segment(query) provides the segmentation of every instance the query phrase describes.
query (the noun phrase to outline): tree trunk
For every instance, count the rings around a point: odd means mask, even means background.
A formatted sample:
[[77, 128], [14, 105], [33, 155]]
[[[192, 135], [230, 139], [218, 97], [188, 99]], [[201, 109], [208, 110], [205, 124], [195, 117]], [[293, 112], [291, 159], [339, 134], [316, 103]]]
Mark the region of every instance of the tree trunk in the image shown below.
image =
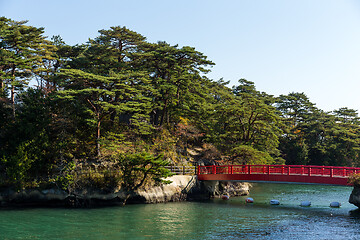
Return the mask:
[[[112, 113], [110, 115], [110, 119], [111, 127], [114, 128], [115, 124], [115, 119], [117, 112], [115, 109], [111, 108], [108, 110]], [[116, 93], [114, 101], [116, 103], [118, 103], [119, 99], [119, 95], [120, 94]]]
[[[14, 120], [15, 118], [15, 86], [13, 85], [11, 89], [11, 101], [13, 113]], [[15, 81], [15, 64], [12, 69], [12, 76], [14, 80], [12, 81]]]
[[11, 102], [12, 106], [13, 116], [15, 119], [15, 88], [16, 87], [12, 86], [11, 93]]
[[101, 133], [100, 128], [101, 122], [102, 121], [98, 120], [97, 127], [96, 139], [96, 143], [97, 157], [100, 157], [101, 156], [100, 145], [100, 135]]
[[122, 204], [122, 206], [125, 206], [127, 202], [128, 199], [130, 198], [131, 194], [129, 193], [128, 192]]
[[160, 122], [160, 126], [162, 126], [166, 115], [168, 102], [168, 99], [166, 99], [165, 102], [164, 109], [163, 107], [162, 114]]

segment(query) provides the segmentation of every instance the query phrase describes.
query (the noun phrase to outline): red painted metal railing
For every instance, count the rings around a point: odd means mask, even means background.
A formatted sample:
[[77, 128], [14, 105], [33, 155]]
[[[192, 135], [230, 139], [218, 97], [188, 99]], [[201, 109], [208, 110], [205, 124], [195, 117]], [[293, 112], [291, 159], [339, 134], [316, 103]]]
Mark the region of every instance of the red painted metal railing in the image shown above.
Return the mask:
[[334, 184], [343, 185], [348, 185], [347, 179], [350, 175], [360, 173], [360, 168], [346, 167], [322, 166], [296, 165], [230, 165], [218, 166], [212, 165], [214, 166], [198, 166], [198, 170], [197, 172], [199, 180], [240, 180], [247, 181], [245, 180], [258, 181], [274, 181], [306, 183]]

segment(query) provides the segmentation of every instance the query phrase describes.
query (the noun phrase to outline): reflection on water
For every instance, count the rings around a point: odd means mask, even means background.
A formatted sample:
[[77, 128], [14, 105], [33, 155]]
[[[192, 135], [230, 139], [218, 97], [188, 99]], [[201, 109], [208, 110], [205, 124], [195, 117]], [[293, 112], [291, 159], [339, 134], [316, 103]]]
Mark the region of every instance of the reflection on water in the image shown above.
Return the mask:
[[[123, 207], [114, 207], [94, 209], [26, 209], [0, 210], [0, 239], [142, 239], [360, 239], [360, 211], [354, 206], [347, 202], [352, 189], [348, 187], [305, 185], [270, 184], [255, 184], [250, 195], [254, 200], [254, 204], [245, 204], [245, 197], [230, 198], [227, 202], [217, 198], [208, 202], [196, 203], [176, 203], [137, 205], [130, 205]], [[342, 203], [342, 208], [330, 208], [329, 203], [336, 200]], [[308, 200], [312, 202], [312, 207], [299, 207], [300, 201]], [[268, 205], [271, 199], [278, 199], [282, 204], [278, 206]]]

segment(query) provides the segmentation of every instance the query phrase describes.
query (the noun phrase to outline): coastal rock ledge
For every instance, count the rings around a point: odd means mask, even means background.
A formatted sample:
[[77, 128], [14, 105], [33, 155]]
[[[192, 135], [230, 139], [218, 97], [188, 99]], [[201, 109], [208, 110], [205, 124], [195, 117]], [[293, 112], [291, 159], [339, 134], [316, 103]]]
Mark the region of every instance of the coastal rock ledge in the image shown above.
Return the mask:
[[[146, 189], [135, 191], [127, 201], [127, 203], [158, 203], [167, 202], [190, 201], [199, 201], [221, 196], [223, 194], [227, 194], [231, 196], [248, 195], [251, 185], [247, 183], [232, 183], [212, 181], [201, 182], [197, 180], [197, 176], [177, 175], [167, 179], [173, 182], [167, 185], [163, 185]], [[14, 207], [19, 206], [23, 207], [30, 206], [68, 207], [94, 207], [112, 205], [122, 205], [127, 195], [122, 191], [110, 193], [104, 193], [99, 190], [89, 189], [84, 189], [71, 194], [59, 189], [47, 189], [43, 190], [35, 189], [30, 189], [17, 192], [10, 189], [0, 191], [0, 207]]]
[[350, 203], [358, 207], [359, 209], [360, 207], [360, 185], [355, 184], [351, 194], [349, 198], [349, 203]]

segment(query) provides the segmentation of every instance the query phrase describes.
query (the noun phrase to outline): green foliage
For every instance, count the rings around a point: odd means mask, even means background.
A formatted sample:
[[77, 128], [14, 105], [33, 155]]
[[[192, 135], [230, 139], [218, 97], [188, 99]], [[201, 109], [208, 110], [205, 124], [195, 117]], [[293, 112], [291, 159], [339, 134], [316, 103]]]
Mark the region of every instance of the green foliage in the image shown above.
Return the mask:
[[353, 174], [349, 176], [348, 179], [348, 183], [356, 186], [360, 186], [360, 174]]
[[322, 165], [345, 166], [359, 166], [360, 146], [359, 136], [360, 128], [356, 111], [351, 109], [343, 108], [336, 110], [332, 113], [327, 113], [316, 108], [308, 99], [304, 93], [292, 93], [287, 96], [281, 95], [276, 105], [283, 115], [286, 124], [285, 133], [281, 139], [280, 149], [288, 164], [303, 164]]
[[146, 153], [136, 153], [127, 155], [123, 154], [119, 155], [115, 160], [118, 167], [121, 172], [122, 177], [121, 186], [124, 190], [128, 192], [132, 192], [137, 190], [145, 185], [147, 181], [152, 180], [156, 184], [163, 183], [167, 184], [171, 182], [163, 179], [172, 175], [172, 173], [164, 167], [169, 165], [169, 161], [163, 159], [162, 154], [156, 157], [150, 154]]
[[119, 185], [121, 181], [121, 176], [118, 170], [107, 170], [99, 172], [91, 171], [90, 169], [90, 171], [81, 175], [79, 181], [79, 185], [83, 187], [87, 187], [91, 189], [104, 190], [102, 191], [108, 192], [112, 192], [119, 187]]
[[232, 160], [234, 164], [255, 164], [270, 165], [275, 163], [274, 159], [271, 157], [269, 153], [260, 151], [255, 149], [250, 146], [246, 145], [241, 145], [236, 147], [231, 150], [232, 154]]
[[[202, 53], [188, 46], [171, 45], [163, 41], [155, 43], [147, 42], [145, 37], [125, 27], [117, 26], [98, 31], [100, 35], [84, 44], [69, 47], [58, 35], [48, 41], [43, 34], [45, 29], [27, 26], [25, 21], [15, 21], [1, 16], [0, 24], [0, 167], [4, 181], [22, 188], [34, 182], [47, 181], [57, 174], [56, 181], [64, 190], [71, 191], [86, 186], [91, 186], [109, 191], [119, 185], [130, 192], [149, 184], [160, 183], [170, 173], [163, 167], [171, 162], [176, 163], [189, 159], [212, 163], [279, 164], [300, 164], [360, 166], [360, 120], [355, 109], [342, 108], [328, 113], [315, 107], [304, 93], [292, 93], [276, 97], [257, 91], [254, 83], [245, 79], [240, 79], [238, 85], [231, 87], [222, 79], [214, 81], [205, 76], [213, 63]], [[108, 172], [90, 170], [92, 165], [109, 166]], [[30, 79], [38, 81], [35, 88], [28, 86]], [[81, 162], [83, 173], [75, 166], [75, 161]], [[55, 169], [63, 169], [58, 174]]]
[[1, 92], [10, 92], [10, 100], [13, 111], [13, 115], [15, 118], [15, 98], [16, 92], [23, 89], [28, 86], [29, 81], [36, 69], [44, 73], [44, 69], [40, 66], [45, 58], [49, 59], [51, 52], [50, 42], [45, 40], [44, 34], [44, 29], [25, 25], [28, 21], [14, 21], [1, 16], [0, 21], [0, 56], [0, 84]]
[[33, 143], [32, 141], [26, 142], [19, 145], [15, 153], [9, 156], [3, 156], [1, 159], [1, 163], [5, 165], [6, 177], [5, 182], [9, 181], [8, 184], [15, 185], [16, 189], [20, 189], [24, 188], [26, 184], [30, 180], [30, 175], [29, 171], [36, 160], [33, 155], [29, 153], [29, 149]]
[[166, 129], [159, 129], [157, 134], [155, 134], [152, 140], [152, 144], [149, 148], [150, 152], [151, 152], [157, 155], [161, 155], [162, 154], [167, 159], [173, 159], [174, 162], [176, 158], [176, 149], [177, 137], [175, 136], [170, 132]]
[[239, 82], [245, 84], [234, 88], [232, 92], [220, 84], [216, 90], [216, 97], [214, 102], [213, 121], [210, 126], [214, 132], [212, 141], [224, 152], [230, 154], [234, 154], [233, 149], [241, 148], [246, 145], [253, 149], [266, 153], [275, 157], [279, 155], [277, 148], [279, 143], [279, 138], [282, 132], [280, 128], [281, 126], [281, 121], [274, 108], [266, 103], [267, 99], [261, 93], [257, 92], [252, 82], [243, 79]]
[[88, 191], [97, 190], [101, 190], [108, 193], [113, 191], [118, 188], [121, 178], [120, 172], [116, 169], [107, 170], [105, 169], [94, 170], [90, 168], [78, 169], [76, 163], [73, 161], [69, 161], [63, 168], [60, 173], [55, 177], [55, 183], [62, 189], [67, 192], [72, 193], [80, 192], [84, 190]]
[[56, 177], [55, 181], [62, 189], [67, 191], [71, 193], [72, 192], [76, 189], [76, 183], [75, 178], [76, 180], [76, 174], [77, 174], [75, 170], [76, 169], [76, 165], [75, 162], [71, 161], [65, 165], [60, 174], [57, 176]]

